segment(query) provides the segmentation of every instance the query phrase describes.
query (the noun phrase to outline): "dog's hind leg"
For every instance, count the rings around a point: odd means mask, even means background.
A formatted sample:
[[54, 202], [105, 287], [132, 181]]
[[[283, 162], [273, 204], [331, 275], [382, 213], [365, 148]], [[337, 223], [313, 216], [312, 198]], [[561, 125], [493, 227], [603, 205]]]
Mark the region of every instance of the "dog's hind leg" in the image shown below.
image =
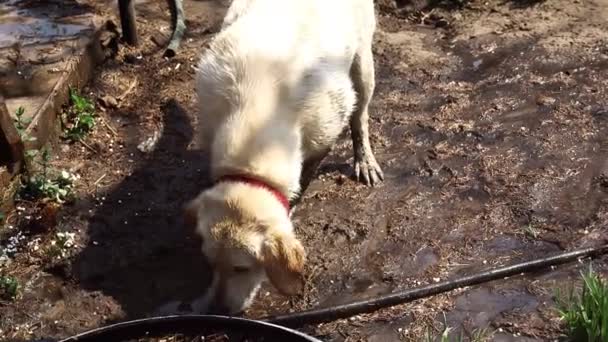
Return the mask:
[[351, 117], [350, 122], [351, 135], [353, 143], [355, 175], [358, 181], [362, 181], [367, 185], [375, 185], [381, 182], [384, 178], [383, 173], [373, 154], [369, 139], [369, 115], [368, 110], [375, 86], [374, 63], [371, 47], [364, 49], [356, 55], [350, 70], [350, 74], [353, 85], [357, 95], [357, 103], [356, 108]]

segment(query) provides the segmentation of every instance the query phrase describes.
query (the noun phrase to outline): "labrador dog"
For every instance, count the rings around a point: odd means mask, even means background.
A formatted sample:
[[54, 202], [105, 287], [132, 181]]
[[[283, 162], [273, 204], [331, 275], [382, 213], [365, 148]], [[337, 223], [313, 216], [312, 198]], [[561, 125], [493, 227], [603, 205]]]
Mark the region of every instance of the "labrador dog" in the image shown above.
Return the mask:
[[368, 127], [368, 108], [375, 86], [372, 40], [376, 25], [373, 0], [234, 0], [229, 8], [221, 29], [202, 56], [197, 68], [196, 77], [201, 142], [211, 153], [210, 172], [214, 184], [188, 203], [185, 209], [185, 219], [203, 239], [202, 249], [214, 269], [213, 293], [214, 298], [213, 312], [231, 314], [240, 312], [250, 305], [262, 281], [267, 279], [284, 295], [298, 294], [303, 288], [303, 272], [306, 256], [302, 243], [296, 238], [291, 220], [290, 202], [297, 200], [312, 178], [319, 164], [343, 131], [350, 125], [354, 151], [354, 166], [356, 178], [371, 186], [383, 181], [383, 175], [370, 146]]

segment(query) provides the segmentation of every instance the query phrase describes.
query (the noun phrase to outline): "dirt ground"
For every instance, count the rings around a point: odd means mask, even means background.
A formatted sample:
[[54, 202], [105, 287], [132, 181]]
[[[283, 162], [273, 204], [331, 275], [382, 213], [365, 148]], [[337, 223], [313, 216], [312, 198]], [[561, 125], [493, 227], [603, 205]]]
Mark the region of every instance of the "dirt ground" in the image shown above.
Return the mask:
[[[266, 285], [248, 316], [253, 317], [343, 303], [450, 278], [490, 267], [581, 247], [605, 243], [608, 238], [608, 40], [608, 2], [601, 0], [483, 0], [416, 3], [418, 9], [398, 8], [388, 1], [379, 1], [375, 50], [377, 87], [371, 110], [372, 143], [387, 178], [381, 187], [368, 188], [353, 180], [351, 141], [343, 140], [323, 163], [294, 216], [297, 233], [308, 249], [307, 286], [303, 296], [285, 299]], [[185, 311], [188, 302], [203, 294], [210, 279], [197, 240], [181, 227], [180, 206], [208, 185], [205, 153], [194, 146], [193, 65], [220, 22], [224, 8], [213, 1], [185, 1], [188, 33], [175, 59], [163, 59], [163, 47], [169, 28], [169, 13], [164, 1], [138, 2], [141, 47], [132, 49], [120, 44], [115, 55], [106, 61], [85, 91], [98, 101], [98, 126], [83, 144], [56, 143], [52, 166], [78, 173], [77, 199], [56, 212], [44, 203], [21, 202], [8, 219], [9, 230], [4, 232], [1, 246], [20, 228], [27, 236], [2, 272], [17, 277], [22, 287], [19, 299], [0, 302], [0, 340], [13, 341], [62, 337], [116, 321], [164, 312], [177, 301]], [[581, 263], [531, 275], [507, 279], [304, 330], [326, 341], [421, 341], [427, 331], [438, 336], [446, 324], [466, 337], [487, 327], [486, 341], [554, 341], [562, 334], [554, 304], [555, 289], [571, 286], [583, 267]], [[76, 245], [64, 259], [51, 259], [30, 246], [32, 239], [47, 245], [57, 231], [74, 232]], [[595, 269], [608, 273], [605, 258], [593, 261]], [[149, 139], [156, 142], [152, 151], [137, 146]]]

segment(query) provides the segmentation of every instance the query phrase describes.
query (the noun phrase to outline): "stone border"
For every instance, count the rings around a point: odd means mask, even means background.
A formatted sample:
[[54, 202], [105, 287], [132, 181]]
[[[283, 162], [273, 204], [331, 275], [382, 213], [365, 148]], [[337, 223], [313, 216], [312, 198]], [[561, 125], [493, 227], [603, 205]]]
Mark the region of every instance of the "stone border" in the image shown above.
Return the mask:
[[[69, 99], [69, 87], [73, 86], [79, 89], [90, 81], [94, 73], [94, 68], [105, 60], [105, 54], [100, 41], [101, 34], [106, 28], [103, 18], [93, 18], [94, 32], [90, 35], [79, 38], [81, 42], [79, 52], [67, 60], [65, 71], [59, 78], [51, 90], [47, 95], [43, 103], [32, 117], [32, 121], [27, 128], [25, 134], [37, 139], [25, 142], [25, 150], [34, 149], [39, 149], [51, 141], [58, 138], [59, 127], [58, 114]], [[6, 212], [13, 207], [12, 200], [15, 192], [18, 188], [18, 172], [11, 172], [5, 168], [0, 168], [0, 211]]]

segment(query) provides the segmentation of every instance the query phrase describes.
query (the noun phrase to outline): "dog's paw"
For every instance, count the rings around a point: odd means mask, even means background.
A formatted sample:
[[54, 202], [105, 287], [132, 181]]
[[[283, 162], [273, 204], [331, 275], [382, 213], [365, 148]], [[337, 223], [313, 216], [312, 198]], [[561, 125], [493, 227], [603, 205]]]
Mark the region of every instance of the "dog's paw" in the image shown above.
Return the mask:
[[378, 185], [380, 183], [384, 180], [384, 175], [381, 168], [372, 153], [362, 153], [360, 157], [356, 157], [354, 162], [355, 174], [356, 179], [360, 182], [364, 183], [365, 185], [372, 186]]

